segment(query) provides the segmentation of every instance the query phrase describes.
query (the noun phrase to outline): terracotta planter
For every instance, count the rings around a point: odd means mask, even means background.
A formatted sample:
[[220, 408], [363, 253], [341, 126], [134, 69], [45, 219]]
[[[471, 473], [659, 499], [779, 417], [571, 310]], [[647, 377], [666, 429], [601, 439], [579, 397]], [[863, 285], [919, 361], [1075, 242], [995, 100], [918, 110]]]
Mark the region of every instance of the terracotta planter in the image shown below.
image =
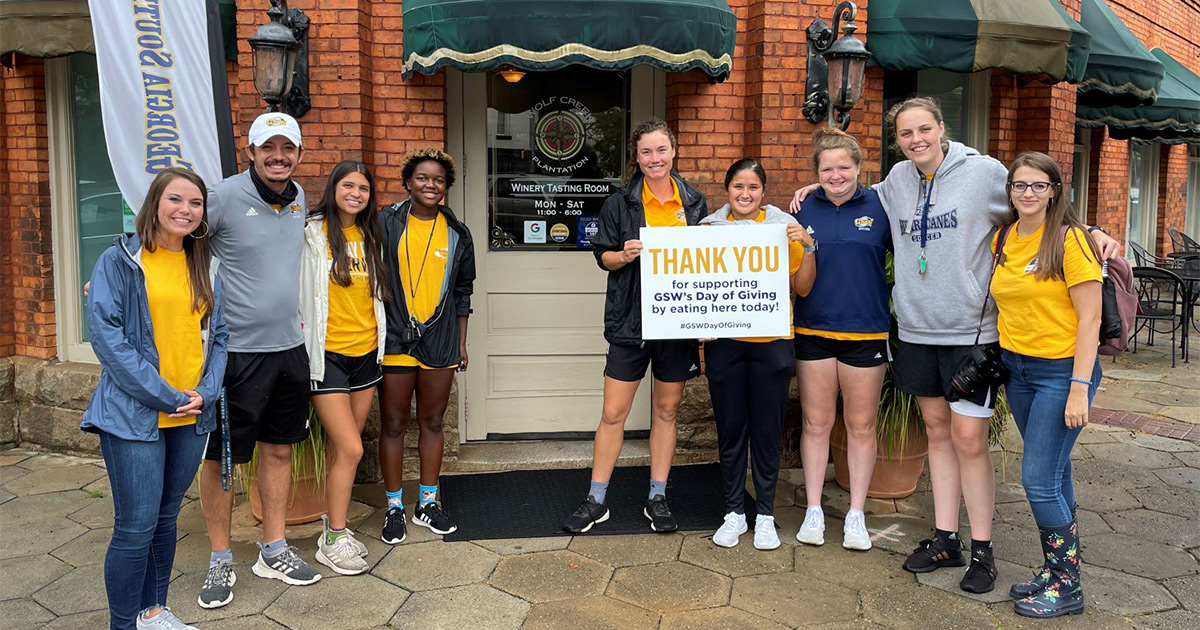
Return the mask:
[[[907, 497], [915, 492], [917, 482], [924, 468], [924, 463], [928, 450], [926, 434], [922, 428], [910, 434], [903, 451], [889, 458], [880, 449], [867, 493], [868, 497], [880, 499], [893, 499]], [[847, 458], [847, 434], [840, 415], [832, 428], [830, 440], [836, 480], [837, 484], [845, 490], [850, 491], [850, 477]]]
[[[317, 521], [326, 510], [325, 484], [318, 486], [315, 477], [311, 476], [294, 480], [293, 490], [286, 514], [286, 524], [292, 526]], [[256, 483], [252, 482], [247, 492], [253, 516], [261, 522], [263, 518], [263, 513], [261, 501]]]

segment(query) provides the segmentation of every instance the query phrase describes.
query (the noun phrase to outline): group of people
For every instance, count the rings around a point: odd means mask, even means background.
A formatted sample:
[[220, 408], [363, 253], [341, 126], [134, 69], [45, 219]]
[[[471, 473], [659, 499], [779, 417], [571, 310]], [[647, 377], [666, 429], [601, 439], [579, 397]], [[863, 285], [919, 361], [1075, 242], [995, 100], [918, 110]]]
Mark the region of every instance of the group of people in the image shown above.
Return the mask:
[[104, 569], [112, 629], [188, 629], [166, 606], [176, 541], [176, 522], [183, 495], [197, 474], [211, 549], [209, 569], [197, 603], [210, 609], [230, 604], [236, 579], [230, 537], [234, 465], [256, 461], [254, 484], [262, 502], [263, 537], [252, 573], [294, 585], [312, 584], [322, 577], [285, 539], [285, 516], [292, 488], [291, 449], [309, 435], [310, 406], [328, 436], [327, 510], [315, 560], [341, 575], [365, 573], [367, 549], [347, 527], [346, 517], [362, 447], [361, 435], [377, 388], [381, 394], [380, 458], [388, 506], [382, 540], [395, 545], [407, 538], [402, 486], [404, 439], [416, 397], [421, 482], [411, 521], [442, 535], [458, 528], [438, 501], [438, 481], [444, 444], [442, 421], [455, 371], [467, 367], [465, 340], [475, 268], [471, 232], [442, 201], [457, 175], [454, 159], [436, 148], [406, 154], [400, 169], [408, 199], [377, 211], [375, 183], [366, 164], [348, 159], [333, 168], [320, 201], [310, 209], [294, 175], [304, 155], [300, 125], [287, 114], [267, 113], [253, 121], [245, 151], [251, 168], [209, 187], [191, 171], [169, 167], [154, 178], [136, 217], [136, 233], [121, 236], [100, 256], [86, 290], [92, 346], [104, 369], [80, 426], [99, 435], [114, 500], [114, 525]]
[[[714, 414], [727, 515], [711, 538], [716, 546], [733, 547], [748, 530], [745, 482], [748, 456], [755, 494], [753, 546], [764, 551], [781, 546], [773, 514], [783, 423], [791, 378], [798, 378], [803, 418], [801, 453], [808, 510], [795, 538], [802, 544], [823, 545], [825, 524], [821, 495], [840, 392], [850, 475], [850, 506], [843, 524], [842, 546], [856, 551], [872, 548], [863, 510], [876, 459], [876, 417], [888, 360], [898, 389], [916, 398], [928, 438], [935, 531], [904, 560], [903, 569], [916, 573], [968, 565], [959, 587], [974, 594], [992, 591], [997, 575], [991, 539], [995, 481], [988, 445], [990, 423], [1002, 385], [1025, 444], [1022, 478], [1041, 536], [1045, 563], [1032, 580], [1011, 587], [1017, 613], [1036, 618], [1080, 613], [1083, 609], [1070, 455], [1101, 377], [1097, 356], [1101, 302], [1101, 261], [1118, 254], [1119, 244], [1096, 227], [1086, 227], [1074, 217], [1060, 167], [1043, 153], [1023, 152], [1010, 167], [948, 138], [938, 102], [917, 96], [893, 106], [886, 118], [905, 159], [870, 189], [859, 184], [863, 153], [855, 138], [835, 129], [817, 132], [811, 154], [817, 183], [796, 191], [789, 213], [763, 202], [768, 174], [756, 160], [742, 159], [730, 166], [723, 181], [729, 201], [710, 215], [705, 197], [672, 168], [679, 145], [661, 120], [634, 127], [628, 151], [637, 163], [625, 186], [604, 203], [594, 244], [596, 261], [609, 274], [603, 331], [608, 342], [601, 421], [596, 431], [590, 483], [583, 501], [564, 520], [564, 530], [581, 535], [609, 518], [607, 491], [634, 396], [648, 368], [653, 376], [649, 487], [644, 512], [653, 532], [671, 532], [678, 528], [665, 492], [675, 445], [675, 420], [686, 381], [696, 376], [701, 343]], [[641, 337], [639, 264], [641, 227], [754, 224], [785, 224], [793, 305], [793, 334], [784, 338], [645, 340]], [[972, 532], [968, 554], [958, 535], [960, 500], [965, 501]], [[887, 253], [893, 260], [894, 285], [889, 286]]]
[[[886, 253], [894, 254], [895, 378], [900, 389], [917, 396], [928, 436], [936, 530], [903, 564], [919, 573], [967, 564], [957, 533], [959, 498], [965, 499], [971, 524], [970, 565], [960, 584], [965, 591], [989, 592], [997, 576], [990, 543], [994, 482], [986, 438], [998, 381], [965, 391], [954, 375], [982, 349], [1001, 353], [1010, 405], [1026, 443], [1022, 477], [1046, 550], [1046, 564], [1032, 580], [1011, 587], [1019, 614], [1049, 617], [1083, 610], [1069, 456], [1101, 374], [1096, 359], [1100, 305], [1100, 259], [1114, 254], [1119, 244], [1074, 220], [1058, 166], [1044, 154], [1024, 153], [1009, 167], [947, 138], [936, 101], [915, 97], [893, 108], [888, 116], [906, 160], [871, 189], [859, 184], [862, 150], [851, 136], [836, 130], [818, 131], [812, 152], [817, 184], [796, 192], [791, 214], [764, 202], [768, 174], [756, 159], [738, 160], [725, 173], [728, 203], [710, 215], [705, 196], [675, 171], [676, 137], [663, 121], [644, 121], [630, 133], [628, 182], [604, 203], [593, 245], [596, 261], [608, 274], [603, 333], [609, 345], [589, 490], [563, 527], [580, 534], [609, 518], [605, 494], [622, 446], [624, 424], [647, 368], [653, 374], [650, 481], [644, 513], [656, 533], [678, 529], [666, 495], [676, 440], [675, 419], [686, 381], [698, 375], [702, 343], [716, 424], [727, 513], [713, 543], [732, 548], [747, 531], [745, 478], [748, 457], [755, 491], [754, 547], [768, 551], [780, 546], [773, 510], [788, 387], [798, 377], [803, 413], [802, 453], [808, 509], [796, 539], [812, 546], [825, 542], [821, 494], [839, 391], [848, 438], [852, 501], [844, 524], [843, 547], [870, 550], [863, 510], [876, 456], [875, 417], [891, 348]], [[327, 511], [315, 561], [342, 575], [364, 573], [368, 551], [345, 522], [374, 390], [380, 398], [380, 463], [388, 502], [381, 539], [395, 545], [407, 538], [402, 488], [404, 440], [415, 400], [421, 480], [410, 521], [442, 535], [458, 529], [439, 501], [444, 416], [455, 371], [467, 368], [466, 334], [475, 270], [472, 234], [443, 202], [457, 175], [454, 159], [433, 147], [409, 153], [400, 167], [407, 200], [377, 210], [375, 181], [364, 163], [347, 159], [332, 170], [320, 201], [310, 209], [293, 176], [304, 155], [300, 125], [287, 114], [266, 113], [251, 126], [245, 151], [251, 167], [210, 187], [191, 171], [173, 168], [157, 174], [139, 210], [134, 234], [120, 236], [96, 263], [86, 298], [92, 346], [104, 369], [81, 428], [98, 433], [112, 488], [115, 521], [104, 569], [112, 629], [190, 629], [166, 607], [180, 504], [197, 471], [212, 555], [198, 604], [208, 609], [230, 604], [236, 579], [231, 547], [232, 465], [256, 460], [255, 486], [262, 501], [262, 542], [252, 572], [293, 585], [313, 584], [322, 577], [285, 539], [285, 514], [291, 488], [291, 448], [309, 432], [310, 407], [328, 435]], [[795, 331], [789, 337], [643, 341], [640, 314], [640, 227], [785, 224]]]

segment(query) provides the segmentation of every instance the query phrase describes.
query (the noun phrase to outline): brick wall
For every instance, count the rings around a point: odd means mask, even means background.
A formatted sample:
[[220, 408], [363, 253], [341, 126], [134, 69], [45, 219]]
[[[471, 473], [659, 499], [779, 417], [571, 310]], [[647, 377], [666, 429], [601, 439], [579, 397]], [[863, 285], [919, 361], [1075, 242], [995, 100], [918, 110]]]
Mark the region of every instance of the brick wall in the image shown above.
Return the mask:
[[12, 65], [0, 69], [0, 111], [3, 115], [0, 136], [0, 281], [0, 349], [0, 356], [16, 355], [47, 359], [56, 355], [55, 311], [51, 241], [51, 213], [44, 67], [43, 60], [18, 55], [5, 58]]

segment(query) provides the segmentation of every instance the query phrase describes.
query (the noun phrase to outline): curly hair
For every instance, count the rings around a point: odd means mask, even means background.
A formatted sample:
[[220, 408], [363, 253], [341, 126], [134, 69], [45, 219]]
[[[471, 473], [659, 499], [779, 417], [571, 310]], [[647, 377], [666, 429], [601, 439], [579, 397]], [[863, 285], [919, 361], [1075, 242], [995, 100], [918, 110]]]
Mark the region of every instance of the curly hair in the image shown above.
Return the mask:
[[450, 155], [439, 149], [431, 147], [411, 151], [405, 155], [401, 165], [401, 178], [407, 191], [407, 182], [414, 175], [416, 167], [419, 163], [429, 160], [439, 163], [444, 169], [446, 173], [446, 189], [449, 190], [453, 185], [456, 179], [456, 165], [454, 160]]

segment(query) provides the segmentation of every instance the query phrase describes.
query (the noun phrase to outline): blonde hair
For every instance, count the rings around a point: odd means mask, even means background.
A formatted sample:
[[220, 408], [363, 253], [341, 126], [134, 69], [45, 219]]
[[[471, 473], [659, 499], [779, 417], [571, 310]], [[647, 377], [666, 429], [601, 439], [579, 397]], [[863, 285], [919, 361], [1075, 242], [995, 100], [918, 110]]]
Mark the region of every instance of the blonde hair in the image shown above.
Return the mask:
[[813, 134], [813, 152], [812, 156], [814, 171], [820, 171], [820, 156], [824, 151], [842, 149], [846, 151], [856, 166], [860, 165], [862, 157], [861, 147], [854, 137], [838, 129], [830, 128], [822, 128]]

